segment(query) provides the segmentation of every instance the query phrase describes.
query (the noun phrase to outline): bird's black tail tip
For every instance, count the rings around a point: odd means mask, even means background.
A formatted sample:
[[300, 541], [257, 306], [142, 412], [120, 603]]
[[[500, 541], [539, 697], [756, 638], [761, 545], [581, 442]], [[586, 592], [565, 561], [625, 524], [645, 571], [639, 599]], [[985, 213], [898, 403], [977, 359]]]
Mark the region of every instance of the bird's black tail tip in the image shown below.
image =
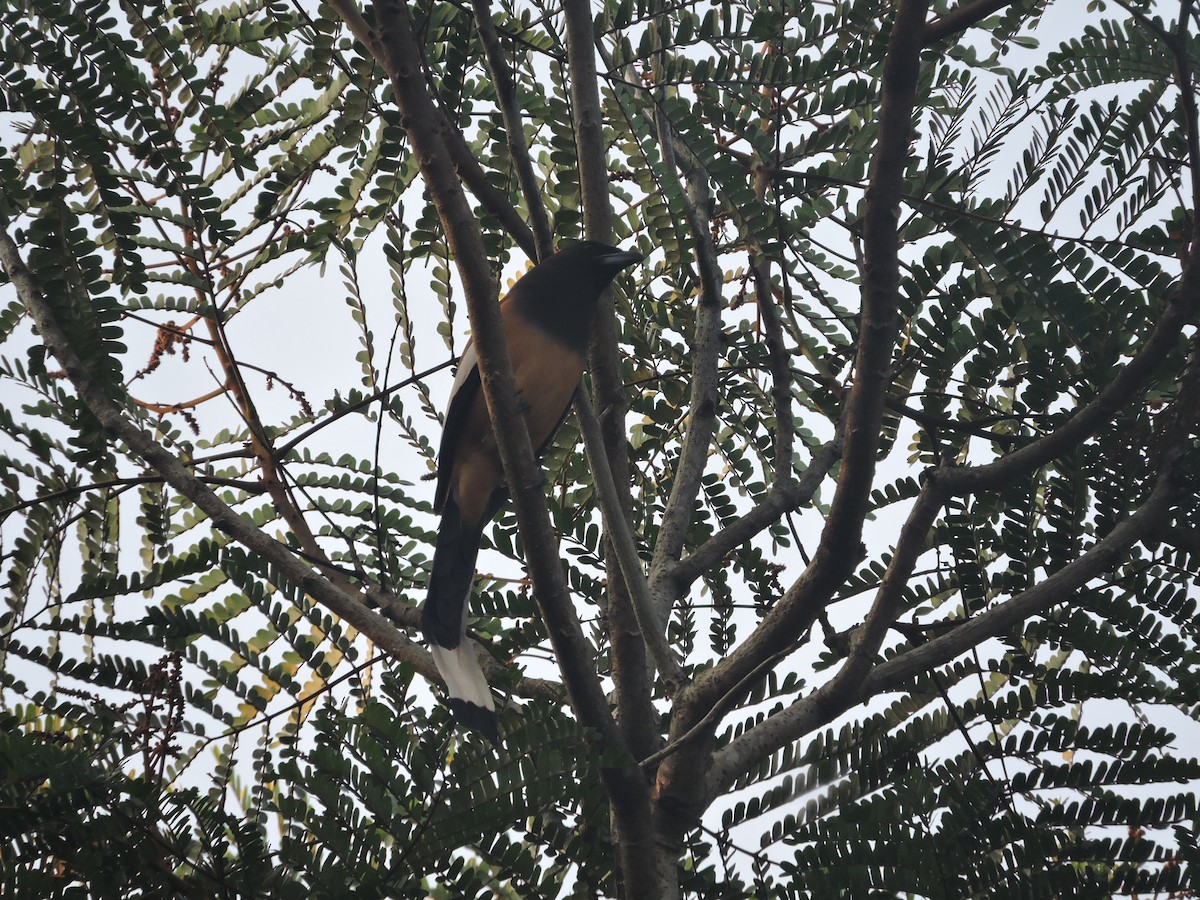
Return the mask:
[[487, 738], [494, 745], [498, 745], [499, 739], [497, 717], [494, 711], [460, 698], [450, 697], [448, 701], [451, 711], [456, 719], [463, 727], [480, 734]]

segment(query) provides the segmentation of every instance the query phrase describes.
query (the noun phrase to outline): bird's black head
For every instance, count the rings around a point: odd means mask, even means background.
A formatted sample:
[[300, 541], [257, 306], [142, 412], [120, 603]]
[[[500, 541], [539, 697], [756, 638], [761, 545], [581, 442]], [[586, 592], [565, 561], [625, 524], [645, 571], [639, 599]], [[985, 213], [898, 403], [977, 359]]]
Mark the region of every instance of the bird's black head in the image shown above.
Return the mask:
[[540, 328], [582, 352], [587, 344], [592, 316], [599, 297], [621, 270], [642, 260], [643, 255], [635, 251], [626, 251], [595, 241], [582, 241], [564, 248], [530, 270], [514, 285], [509, 295], [509, 302], [516, 303], [521, 314]]
[[584, 240], [568, 246], [559, 251], [539, 267], [567, 265], [581, 268], [588, 268], [603, 275], [605, 285], [621, 270], [642, 260], [644, 255], [636, 251], [627, 251], [596, 241]]

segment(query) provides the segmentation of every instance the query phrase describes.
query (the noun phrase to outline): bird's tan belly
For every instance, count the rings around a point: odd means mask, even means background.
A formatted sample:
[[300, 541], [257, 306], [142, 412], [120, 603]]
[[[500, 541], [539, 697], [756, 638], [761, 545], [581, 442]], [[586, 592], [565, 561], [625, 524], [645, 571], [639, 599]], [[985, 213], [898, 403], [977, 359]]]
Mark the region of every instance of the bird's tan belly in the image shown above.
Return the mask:
[[[510, 325], [508, 348], [513, 363], [519, 403], [523, 413], [533, 449], [537, 452], [550, 438], [562, 419], [582, 376], [584, 360], [578, 353], [528, 327], [512, 329]], [[476, 396], [463, 431], [455, 464], [453, 491], [465, 521], [478, 521], [493, 491], [503, 483], [503, 470], [481, 389]]]
[[514, 369], [520, 403], [535, 452], [547, 442], [559, 424], [579, 384], [583, 371], [584, 361], [577, 353], [555, 342], [547, 342], [536, 351], [516, 357], [521, 361]]

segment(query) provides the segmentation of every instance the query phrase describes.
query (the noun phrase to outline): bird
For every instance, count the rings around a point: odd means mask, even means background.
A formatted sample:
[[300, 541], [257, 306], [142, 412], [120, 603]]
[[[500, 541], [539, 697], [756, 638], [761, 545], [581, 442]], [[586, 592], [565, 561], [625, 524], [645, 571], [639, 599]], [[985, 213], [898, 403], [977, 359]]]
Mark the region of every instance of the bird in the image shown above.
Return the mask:
[[[440, 516], [426, 598], [421, 611], [421, 627], [440, 675], [445, 680], [451, 713], [462, 726], [498, 744], [498, 727], [491, 691], [472, 645], [465, 638], [469, 599], [482, 532], [509, 497], [503, 469], [481, 387], [476, 353], [472, 342], [464, 350], [450, 394], [437, 458], [434, 512]], [[521, 407], [531, 442], [539, 459], [565, 418], [583, 374], [593, 318], [599, 299], [620, 271], [643, 260], [643, 254], [594, 241], [580, 241], [556, 252], [526, 272], [501, 300], [500, 313]]]

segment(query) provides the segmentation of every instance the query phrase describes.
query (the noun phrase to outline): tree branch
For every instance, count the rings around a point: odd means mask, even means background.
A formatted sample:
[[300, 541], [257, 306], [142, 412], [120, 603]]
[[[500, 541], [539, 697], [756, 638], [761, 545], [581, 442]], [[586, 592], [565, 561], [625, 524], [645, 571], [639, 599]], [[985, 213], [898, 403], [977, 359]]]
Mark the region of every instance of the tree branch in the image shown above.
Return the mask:
[[976, 2], [966, 3], [952, 9], [943, 15], [927, 23], [925, 27], [923, 41], [927, 46], [959, 33], [1001, 10], [1022, 0], [976, 0]]
[[1107, 422], [1141, 390], [1146, 380], [1162, 363], [1176, 343], [1184, 326], [1194, 321], [1200, 309], [1200, 242], [1194, 242], [1183, 270], [1179, 284], [1150, 336], [1138, 351], [1103, 390], [1078, 410], [1060, 427], [989, 464], [946, 469], [942, 474], [944, 486], [954, 495], [998, 488], [1018, 477], [1039, 468], [1088, 438]]
[[1000, 636], [1021, 622], [1067, 600], [1070, 594], [1117, 563], [1137, 541], [1152, 533], [1158, 522], [1169, 513], [1175, 489], [1172, 465], [1163, 472], [1148, 500], [1087, 552], [1034, 587], [949, 631], [874, 667], [863, 679], [838, 683], [837, 678], [737, 738], [715, 755], [705, 794], [712, 799], [728, 790], [740, 775], [787, 744], [822, 727], [854, 705], [882, 692], [893, 690], [907, 678], [950, 661], [989, 638]]
[[939, 477], [940, 469], [927, 473], [925, 483], [902, 527], [890, 561], [871, 608], [861, 628], [855, 630], [847, 660], [826, 687], [829, 696], [836, 699], [840, 693], [854, 694], [867, 671], [871, 667], [887, 633], [900, 614], [905, 589], [919, 558], [925, 549], [927, 538], [948, 496]]
[[892, 562], [864, 627], [855, 630], [850, 658], [837, 676], [821, 688], [741, 735], [716, 755], [707, 789], [711, 798], [726, 790], [741, 773], [788, 743], [814, 731], [859, 702], [894, 688], [905, 679], [949, 662], [991, 638], [1006, 634], [1019, 624], [1060, 604], [1095, 578], [1118, 565], [1137, 541], [1158, 542], [1180, 492], [1190, 490], [1176, 476], [1200, 417], [1200, 338], [1196, 338], [1164, 431], [1165, 449], [1151, 495], [1133, 512], [1083, 554], [1031, 588], [921, 644], [871, 667], [887, 627], [894, 624], [903, 589], [941, 505], [949, 495], [943, 476], [954, 470], [944, 468], [932, 471], [902, 531]]
[[826, 443], [815, 454], [808, 469], [800, 479], [774, 485], [763, 501], [736, 520], [712, 535], [705, 543], [667, 569], [663, 576], [674, 581], [680, 591], [715, 565], [729, 552], [780, 520], [782, 516], [799, 508], [811, 499], [840, 455], [841, 440], [837, 439]]
[[[90, 484], [64, 488], [56, 491], [19, 501], [8, 507], [0, 508], [0, 522], [4, 521], [7, 517], [24, 509], [61, 500], [71, 499], [91, 491], [109, 490], [115, 488], [120, 490], [139, 485], [165, 483], [165, 478], [160, 474], [118, 478]], [[261, 494], [266, 490], [260, 482], [235, 479], [203, 476], [199, 478], [202, 483], [241, 490], [249, 494]]]
[[1200, 555], [1200, 529], [1177, 526], [1162, 528], [1154, 535], [1155, 539], [1179, 550], [1192, 554]]
[[1188, 21], [1185, 4], [1181, 4], [1179, 20], [1176, 31], [1167, 42], [1176, 60], [1175, 82], [1180, 92], [1180, 103], [1183, 113], [1188, 152], [1188, 167], [1192, 198], [1192, 243], [1200, 242], [1200, 222], [1196, 218], [1200, 210], [1200, 117], [1198, 113], [1192, 74], [1190, 50], [1187, 37]]
[[512, 73], [501, 47], [493, 19], [489, 0], [471, 0], [478, 33], [485, 52], [488, 66], [505, 126], [510, 155], [532, 224], [532, 230], [537, 247], [537, 261], [545, 260], [554, 252], [552, 231], [541, 193], [542, 186], [535, 174], [529, 153]]
[[711, 197], [706, 173], [676, 156], [670, 125], [660, 106], [655, 104], [655, 122], [660, 150], [667, 172], [672, 174], [678, 169], [683, 172], [687, 190], [680, 194], [684, 215], [694, 239], [699, 278], [695, 327], [690, 345], [691, 369], [691, 389], [688, 403], [689, 421], [669, 497], [661, 519], [651, 567], [651, 581], [656, 580], [669, 564], [680, 557], [692, 519], [717, 421], [718, 385], [718, 363], [722, 330], [721, 315], [723, 278], [707, 212]]
[[303, 442], [319, 431], [348, 415], [365, 408], [404, 387], [411, 385], [455, 364], [458, 360], [453, 357], [445, 361], [430, 367], [401, 381], [379, 389], [367, 395], [322, 419], [313, 423], [281, 446], [277, 448], [279, 458], [284, 459]]
[[[323, 573], [346, 594], [353, 595], [354, 587], [344, 573], [331, 564], [292, 496], [284, 477], [279, 456], [274, 449], [271, 436], [263, 423], [241, 373], [226, 334], [218, 305], [214, 301], [212, 315], [204, 317], [215, 352], [226, 377], [226, 386], [247, 425], [251, 437], [250, 448], [258, 460], [263, 486], [269, 495], [276, 512], [282, 517], [301, 548], [312, 562], [318, 565]], [[206, 265], [204, 271], [194, 272], [211, 286], [211, 282]], [[200, 268], [193, 263], [193, 270]]]
[[858, 546], [871, 492], [886, 392], [892, 376], [891, 359], [897, 334], [899, 211], [912, 128], [912, 113], [919, 72], [920, 35], [923, 31], [927, 0], [903, 0], [899, 4], [884, 66], [878, 143], [872, 163], [866, 199], [861, 325], [855, 364], [855, 377], [843, 415], [844, 447], [838, 482], [821, 540], [809, 567], [738, 648], [691, 684], [679, 702], [688, 708], [679, 725], [684, 731], [761, 660], [782, 650], [808, 629], [853, 566], [857, 555], [847, 550]]
[[[680, 207], [692, 236], [698, 272], [694, 329], [690, 343], [691, 387], [688, 403], [688, 425], [659, 527], [649, 571], [651, 594], [664, 626], [681, 594], [679, 583], [665, 576], [669, 568], [681, 555], [692, 522], [717, 423], [718, 391], [718, 365], [722, 332], [723, 275], [708, 215], [712, 197], [707, 174], [697, 161], [685, 153], [678, 156], [671, 126], [659, 101], [654, 103], [653, 121], [666, 180], [681, 176], [682, 185], [668, 188]], [[656, 792], [661, 832], [680, 843], [693, 817], [692, 810], [711, 746], [711, 734], [721, 716], [713, 710], [721, 703], [715, 699], [703, 716], [691, 716], [694, 707], [673, 705], [669, 738], [676, 751], [663, 761], [676, 774], [670, 796], [659, 789], [664, 782], [660, 772]], [[661, 53], [654, 58], [655, 71], [661, 70]]]
[[78, 396], [108, 435], [124, 443], [162, 476], [164, 480], [208, 516], [214, 526], [271, 564], [291, 583], [296, 585], [402, 662], [406, 662], [431, 679], [437, 678], [432, 658], [404, 635], [390, 621], [303, 564], [288, 547], [270, 537], [246, 518], [231, 509], [197, 476], [164, 447], [145, 433], [116, 405], [73, 350], [38, 285], [21, 258], [18, 247], [7, 232], [7, 221], [0, 220], [0, 262], [36, 325], [42, 340], [62, 365]]
[[[449, 121], [441, 109], [435, 108], [436, 124], [444, 143], [444, 147], [458, 175], [485, 209], [490, 212], [530, 259], [538, 259], [538, 245], [532, 232], [505, 194], [492, 185], [460, 130]], [[329, 0], [330, 6], [338, 13], [354, 36], [386, 70], [377, 32], [363, 15], [356, 0]]]
[[[651, 673], [646, 663], [646, 638], [637, 622], [631, 595], [614, 563], [615, 551], [605, 536], [605, 564], [608, 577], [608, 635], [612, 649], [612, 676], [620, 717], [631, 748], [641, 748], [637, 755], [644, 759], [661, 747], [661, 721], [652, 699]], [[626, 518], [632, 531], [632, 474], [629, 461], [629, 431], [625, 419], [629, 409], [618, 347], [619, 327], [610, 296], [606, 295], [596, 315], [589, 355], [594, 405], [600, 409], [599, 418], [604, 447]], [[581, 118], [589, 122], [601, 120], [600, 97], [596, 84], [596, 55], [611, 67], [604, 44], [600, 42], [589, 12], [582, 5], [566, 7], [568, 45], [572, 75], [572, 107], [591, 110]], [[611, 234], [612, 216], [602, 131], [595, 130], [593, 143], [576, 136], [576, 155], [581, 158], [580, 170], [588, 235]], [[673, 604], [651, 587], [649, 596], [656, 623]], [[580, 410], [581, 418], [587, 418], [591, 410]]]
[[751, 260], [758, 311], [762, 322], [764, 338], [768, 352], [768, 360], [771, 377], [771, 393], [775, 422], [773, 456], [774, 484], [786, 484], [793, 480], [793, 451], [795, 427], [792, 406], [792, 381], [789, 355], [785, 344], [782, 321], [775, 303], [775, 292], [772, 285], [770, 260], [762, 253], [761, 248], [756, 248]]
[[[646, 577], [642, 572], [630, 521], [631, 501], [628, 476], [623, 481], [614, 477], [612, 466], [615, 459], [628, 466], [627, 450], [623, 443], [618, 447], [610, 442], [610, 424], [616, 417], [598, 417], [590, 402], [579, 403], [587, 388], [581, 386], [575, 406], [585, 440], [585, 449], [605, 518], [606, 615], [615, 703], [618, 711], [619, 722], [632, 753], [640, 757], [655, 751], [661, 743], [659, 715], [652, 702], [651, 672], [647, 663], [648, 638], [641, 621], [648, 617], [635, 606], [634, 593], [646, 587]], [[641, 584], [628, 585], [618, 545], [622, 540], [609, 523], [609, 516], [621, 518], [637, 563], [637, 579]], [[601, 491], [602, 471], [607, 471], [614, 497], [606, 500]], [[650, 612], [649, 622], [657, 622], [659, 606], [652, 601], [644, 608]], [[609, 446], [616, 447], [613, 453], [606, 452]], [[605, 509], [604, 504], [615, 504], [614, 508]]]
[[636, 620], [654, 663], [665, 684], [669, 697], [687, 681], [683, 668], [665, 639], [665, 627], [652, 603], [648, 585], [630, 528], [624, 514], [603, 447], [603, 439], [598, 422], [585, 391], [580, 391], [575, 401], [577, 410], [582, 409], [580, 420], [584, 440], [593, 464], [593, 475], [603, 519], [611, 547], [616, 553], [625, 584], [629, 591]]
[[1184, 326], [1194, 322], [1200, 310], [1200, 225], [1195, 212], [1200, 209], [1200, 124], [1192, 82], [1190, 65], [1183, 42], [1186, 35], [1186, 16], [1181, 16], [1178, 35], [1159, 33], [1176, 57], [1176, 83], [1181, 93], [1181, 104], [1187, 141], [1193, 205], [1192, 239], [1178, 287], [1152, 333], [1142, 347], [1102, 391], [1058, 429], [988, 465], [948, 470], [946, 484], [953, 493], [960, 494], [983, 489], [993, 489], [1043, 465], [1089, 437], [1137, 394], [1146, 380], [1159, 366], [1177, 340]]
[[481, 384], [527, 553], [526, 563], [572, 706], [582, 722], [598, 730], [615, 750], [624, 746], [611, 716], [597, 675], [590, 665], [596, 654], [586, 639], [570, 601], [543, 489], [544, 479], [536, 463], [527, 429], [514, 424], [523, 422], [499, 311], [498, 293], [476, 219], [449, 162], [441, 117], [424, 84], [420, 50], [404, 0], [379, 0], [374, 6], [380, 34], [375, 45], [383, 56], [379, 59], [390, 79], [424, 181], [438, 213], [464, 287], [479, 363]]
[[1137, 541], [1153, 535], [1161, 520], [1169, 514], [1177, 489], [1173, 476], [1178, 456], [1177, 451], [1144, 504], [1081, 556], [1028, 590], [982, 613], [942, 635], [876, 666], [861, 683], [869, 695], [894, 687], [898, 681], [947, 662], [986, 639], [999, 636], [1027, 619], [1045, 612], [1085, 585], [1088, 581], [1113, 567]]
[[[613, 216], [610, 202], [607, 160], [594, 47], [595, 28], [588, 0], [564, 0], [562, 8], [565, 25], [573, 121], [586, 237], [612, 244]], [[605, 536], [609, 632], [620, 724], [629, 748], [642, 755], [658, 745], [657, 713], [653, 707], [646, 663], [646, 645], [631, 634], [638, 629], [637, 614], [630, 595], [637, 589], [625, 582], [612, 535]], [[625, 416], [628, 404], [621, 372], [618, 344], [619, 330], [610, 289], [604, 293], [594, 315], [589, 360], [595, 404], [600, 411], [604, 453], [620, 500], [618, 511], [630, 525], [632, 505]], [[630, 772], [623, 793], [609, 793], [613, 803], [612, 821], [616, 835], [618, 869], [627, 897], [665, 898], [676, 873], [661, 872], [648, 788], [639, 771]], [[602, 465], [594, 457], [590, 460], [594, 475]]]

